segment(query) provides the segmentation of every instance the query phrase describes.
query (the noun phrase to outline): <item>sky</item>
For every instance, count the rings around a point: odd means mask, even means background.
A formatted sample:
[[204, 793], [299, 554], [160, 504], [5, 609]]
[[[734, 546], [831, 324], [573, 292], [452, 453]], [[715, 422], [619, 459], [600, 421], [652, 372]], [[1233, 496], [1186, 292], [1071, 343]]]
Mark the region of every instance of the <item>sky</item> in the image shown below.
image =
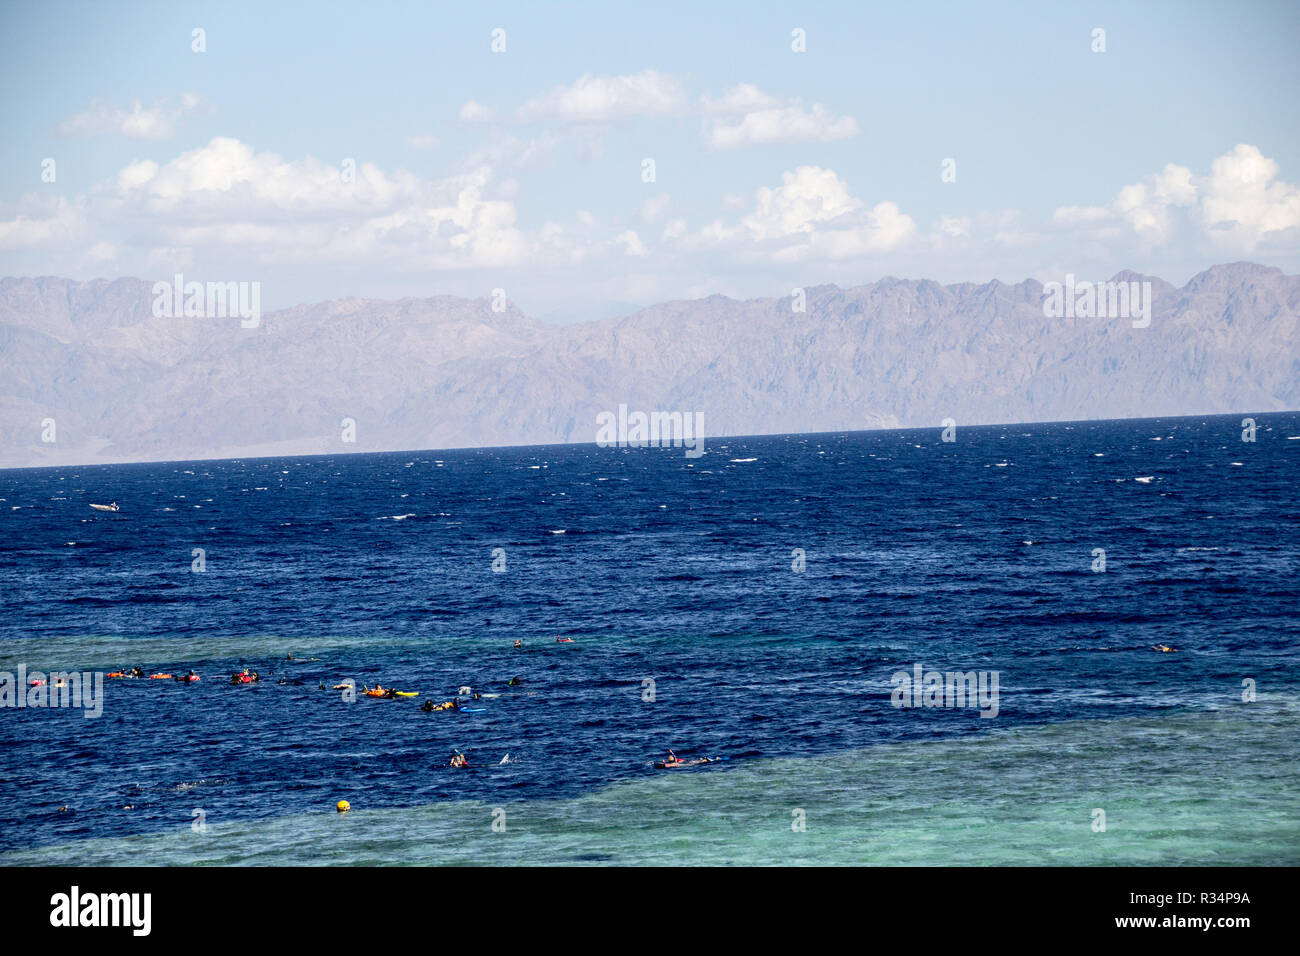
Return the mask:
[[556, 323], [592, 319], [675, 298], [776, 296], [819, 284], [860, 285], [889, 275], [946, 282], [1107, 277], [1129, 268], [1180, 284], [1209, 265], [1245, 259], [1300, 272], [1300, 142], [1295, 113], [1300, 80], [1300, 2], [635, 4], [253, 3], [0, 3], [0, 275], [260, 282], [263, 309], [351, 296], [505, 295], [524, 312]]

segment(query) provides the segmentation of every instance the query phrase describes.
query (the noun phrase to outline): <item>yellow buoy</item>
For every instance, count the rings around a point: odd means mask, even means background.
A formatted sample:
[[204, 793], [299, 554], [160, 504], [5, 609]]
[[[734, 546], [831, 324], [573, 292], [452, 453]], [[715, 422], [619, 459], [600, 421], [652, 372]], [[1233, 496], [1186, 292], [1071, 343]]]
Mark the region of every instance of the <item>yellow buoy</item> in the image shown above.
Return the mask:
[[338, 803], [336, 808], [338, 812], [342, 813], [350, 810], [350, 803], [346, 800], [342, 800], [338, 802]]

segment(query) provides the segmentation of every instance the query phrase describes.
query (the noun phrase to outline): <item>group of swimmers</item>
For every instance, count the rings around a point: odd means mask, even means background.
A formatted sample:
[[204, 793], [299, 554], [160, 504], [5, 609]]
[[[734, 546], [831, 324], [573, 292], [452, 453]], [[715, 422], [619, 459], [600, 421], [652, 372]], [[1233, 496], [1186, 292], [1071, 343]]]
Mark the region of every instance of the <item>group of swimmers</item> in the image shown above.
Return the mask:
[[178, 682], [194, 682], [200, 680], [200, 676], [192, 669], [185, 674], [177, 676], [167, 673], [146, 674], [142, 667], [137, 666], [132, 668], [124, 668], [118, 671], [108, 672], [105, 676], [109, 678], [120, 679], [138, 679], [147, 678], [153, 680], [174, 680]]
[[[439, 704], [427, 699], [420, 709], [425, 712], [448, 711], [461, 711], [463, 700], [480, 700], [482, 695], [467, 687], [461, 687], [461, 694]], [[411, 692], [403, 692], [377, 684], [373, 689], [363, 684], [362, 692], [368, 696], [385, 699], [414, 696]], [[245, 667], [229, 676], [230, 685], [239, 685], [261, 682], [260, 672]], [[106, 676], [117, 678], [172, 678], [170, 674], [147, 675], [143, 667], [137, 666], [110, 673]], [[457, 749], [450, 759], [449, 766], [455, 768], [468, 768], [469, 764], [467, 757]], [[174, 678], [178, 681], [186, 682], [199, 680], [199, 676], [192, 668], [187, 674]], [[285, 661], [304, 662], [321, 660], [317, 658], [296, 658], [291, 653], [285, 657]], [[517, 687], [524, 683], [518, 676], [512, 676], [506, 682], [506, 686]], [[332, 685], [333, 689], [354, 689], [356, 685], [350, 682]], [[557, 643], [574, 643], [572, 638], [556, 637]], [[513, 646], [518, 649], [523, 647], [522, 639], [515, 639]], [[280, 677], [279, 684], [289, 683], [288, 678]], [[327, 689], [322, 680], [319, 684], [321, 690]], [[293, 680], [293, 684], [302, 684], [300, 680]]]
[[[425, 700], [420, 709], [425, 712], [450, 711], [462, 710], [462, 700], [479, 700], [483, 696], [464, 685], [459, 695], [437, 704], [431, 699]], [[385, 688], [379, 683], [373, 688], [363, 684], [363, 693], [374, 698], [385, 699], [414, 696], [412, 692], [401, 692], [392, 687]], [[171, 678], [170, 674], [147, 675], [142, 667], [137, 666], [110, 673], [106, 676], [118, 678]], [[229, 683], [234, 686], [262, 681], [259, 672], [245, 667], [230, 676]], [[688, 766], [698, 763], [712, 762], [713, 757], [686, 761], [670, 749], [668, 755], [657, 766], [670, 767]], [[468, 757], [457, 748], [450, 759], [448, 767], [461, 769], [470, 767]], [[175, 677], [177, 681], [197, 681], [200, 677], [192, 668], [186, 675]], [[349, 682], [331, 685], [334, 690], [355, 689], [355, 683]], [[523, 682], [518, 676], [512, 676], [506, 681], [506, 685], [512, 687], [522, 686]], [[296, 658], [290, 653], [284, 660], [298, 662], [319, 661], [319, 658]], [[556, 637], [557, 643], [573, 643], [572, 638]], [[518, 649], [523, 647], [522, 639], [515, 639], [513, 646]], [[279, 683], [289, 683], [289, 678], [281, 677]], [[323, 680], [318, 685], [323, 690], [327, 688]], [[293, 680], [293, 684], [302, 684], [300, 680]]]

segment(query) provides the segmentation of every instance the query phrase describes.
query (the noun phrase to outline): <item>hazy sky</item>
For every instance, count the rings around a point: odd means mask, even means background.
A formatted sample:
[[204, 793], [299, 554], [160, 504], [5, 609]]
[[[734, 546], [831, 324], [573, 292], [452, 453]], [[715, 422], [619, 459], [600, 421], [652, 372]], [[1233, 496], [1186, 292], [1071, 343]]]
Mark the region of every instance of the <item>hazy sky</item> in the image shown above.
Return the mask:
[[1129, 3], [516, 4], [350, 3], [6, 3], [0, 7], [0, 274], [261, 281], [264, 309], [341, 296], [484, 295], [499, 287], [529, 314], [569, 321], [673, 297], [777, 295], [818, 283], [860, 284], [889, 274], [946, 281], [1107, 276], [1130, 267], [1180, 283], [1209, 264], [1246, 258], [1300, 272], [1300, 147], [1295, 106], [1300, 84], [1300, 3]]

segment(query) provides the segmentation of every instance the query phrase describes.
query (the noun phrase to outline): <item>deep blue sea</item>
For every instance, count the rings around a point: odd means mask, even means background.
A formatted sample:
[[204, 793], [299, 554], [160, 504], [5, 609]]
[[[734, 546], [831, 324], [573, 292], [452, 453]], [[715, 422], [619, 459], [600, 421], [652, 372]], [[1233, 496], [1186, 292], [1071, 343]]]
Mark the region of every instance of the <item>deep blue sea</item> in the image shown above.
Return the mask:
[[[712, 439], [699, 459], [675, 449], [573, 445], [0, 471], [0, 670], [199, 672], [201, 682], [106, 680], [100, 719], [73, 709], [0, 708], [0, 863], [568, 863], [1219, 863], [1300, 862], [1300, 413], [1256, 414], [1257, 441], [1243, 442], [1241, 416], [958, 428], [952, 443], [936, 429]], [[999, 673], [998, 716], [969, 707], [894, 707], [892, 674], [924, 670]], [[333, 686], [345, 680], [419, 692], [415, 699], [347, 701]], [[480, 694], [476, 712], [422, 712], [466, 685]], [[655, 770], [667, 751], [729, 758], [690, 770]], [[248, 666], [261, 682], [232, 687], [228, 675]], [[469, 756], [468, 770], [446, 766], [456, 748]], [[118, 514], [88, 508], [115, 499]]]

